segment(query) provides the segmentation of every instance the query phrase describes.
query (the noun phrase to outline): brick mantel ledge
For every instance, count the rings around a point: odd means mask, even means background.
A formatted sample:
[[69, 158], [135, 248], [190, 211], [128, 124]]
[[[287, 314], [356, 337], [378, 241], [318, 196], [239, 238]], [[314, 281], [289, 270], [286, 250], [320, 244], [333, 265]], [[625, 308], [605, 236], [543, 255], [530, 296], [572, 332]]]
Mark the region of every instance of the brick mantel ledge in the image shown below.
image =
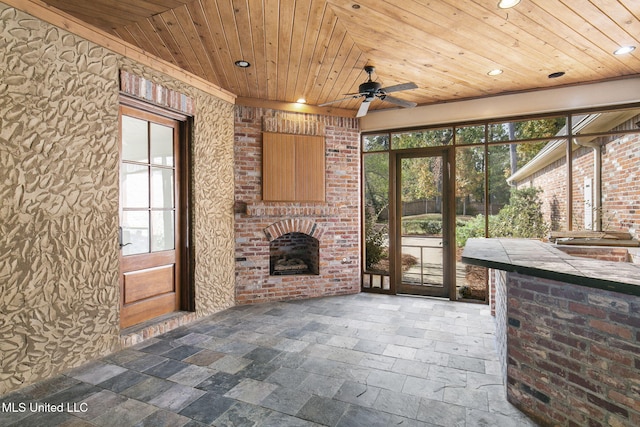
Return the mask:
[[302, 203], [262, 202], [247, 203], [246, 215], [250, 217], [327, 217], [339, 215], [340, 208], [336, 206], [331, 206], [326, 203]]

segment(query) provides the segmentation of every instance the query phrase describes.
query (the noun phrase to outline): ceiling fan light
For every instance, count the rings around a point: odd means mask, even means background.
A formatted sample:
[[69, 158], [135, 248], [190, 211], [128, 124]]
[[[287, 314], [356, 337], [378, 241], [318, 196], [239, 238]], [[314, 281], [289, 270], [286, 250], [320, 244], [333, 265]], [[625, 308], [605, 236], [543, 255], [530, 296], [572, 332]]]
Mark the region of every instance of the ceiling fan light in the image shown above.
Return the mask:
[[613, 52], [615, 56], [616, 55], [622, 55], [627, 54], [635, 50], [636, 47], [634, 46], [628, 45], [630, 46], [622, 46]]
[[498, 7], [502, 9], [506, 9], [511, 8], [515, 6], [519, 3], [520, 3], [520, 0], [502, 0], [498, 3]]

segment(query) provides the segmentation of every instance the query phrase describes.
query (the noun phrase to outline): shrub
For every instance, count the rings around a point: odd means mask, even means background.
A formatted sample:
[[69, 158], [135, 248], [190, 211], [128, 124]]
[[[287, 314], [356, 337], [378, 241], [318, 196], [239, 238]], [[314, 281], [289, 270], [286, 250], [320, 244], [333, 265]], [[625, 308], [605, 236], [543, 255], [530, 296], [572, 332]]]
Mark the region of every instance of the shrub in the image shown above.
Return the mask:
[[411, 219], [409, 220], [402, 220], [402, 231], [404, 235], [420, 234], [435, 235], [442, 235], [442, 220], [426, 219]]
[[456, 244], [460, 247], [464, 247], [466, 243], [469, 238], [480, 237], [484, 237], [485, 233], [485, 216], [481, 214], [468, 221], [462, 225], [458, 224], [456, 228]]
[[365, 265], [366, 269], [370, 268], [381, 260], [385, 256], [386, 248], [384, 245], [386, 238], [386, 231], [385, 227], [376, 227], [375, 218], [373, 215], [365, 215]]
[[[542, 212], [542, 202], [538, 195], [543, 191], [538, 188], [530, 187], [528, 188], [512, 190], [509, 203], [502, 208], [497, 215], [489, 216], [489, 237], [498, 237], [542, 238], [549, 232], [549, 226], [544, 220]], [[459, 247], [465, 246], [468, 239], [474, 237], [484, 237], [484, 228], [485, 220], [483, 215], [478, 215], [463, 226], [456, 229], [456, 242]]]
[[425, 220], [420, 223], [421, 230], [422, 229], [423, 230], [425, 234], [432, 235], [441, 235], [442, 233], [442, 221], [430, 220]]
[[529, 187], [524, 189], [512, 190], [509, 204], [505, 205], [498, 213], [494, 226], [490, 228], [490, 236], [497, 237], [543, 238], [549, 232], [549, 226], [544, 220], [542, 209], [543, 202], [540, 200], [539, 195], [543, 190], [533, 187]]

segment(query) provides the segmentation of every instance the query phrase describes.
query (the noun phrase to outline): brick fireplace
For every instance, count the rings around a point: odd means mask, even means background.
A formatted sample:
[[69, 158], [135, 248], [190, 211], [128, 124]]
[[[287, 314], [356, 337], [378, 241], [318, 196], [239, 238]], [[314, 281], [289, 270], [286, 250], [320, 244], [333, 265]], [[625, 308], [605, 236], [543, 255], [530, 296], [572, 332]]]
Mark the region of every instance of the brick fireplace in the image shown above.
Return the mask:
[[[357, 119], [287, 112], [251, 107], [235, 106], [235, 180], [236, 299], [238, 304], [242, 304], [356, 293], [360, 291], [360, 251], [359, 176], [360, 170], [359, 129]], [[326, 202], [262, 202], [262, 132], [274, 132], [304, 135], [325, 136]], [[287, 259], [280, 263], [295, 265], [297, 259], [303, 259], [307, 267], [304, 272], [289, 274], [274, 271], [276, 259]]]

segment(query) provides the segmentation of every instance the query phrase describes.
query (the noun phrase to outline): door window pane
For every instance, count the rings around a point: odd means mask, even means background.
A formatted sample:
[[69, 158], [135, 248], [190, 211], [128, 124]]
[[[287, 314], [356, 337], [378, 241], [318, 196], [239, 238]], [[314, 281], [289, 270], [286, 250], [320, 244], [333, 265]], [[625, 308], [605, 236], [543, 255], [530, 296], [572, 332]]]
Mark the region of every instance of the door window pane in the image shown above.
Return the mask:
[[174, 131], [172, 127], [165, 126], [154, 123], [150, 123], [151, 139], [151, 163], [157, 165], [172, 166], [174, 165], [173, 136]]
[[122, 214], [122, 244], [124, 244], [122, 251], [122, 255], [130, 255], [150, 252], [149, 251], [149, 211], [124, 211]]
[[[406, 158], [401, 159], [401, 255], [402, 285], [436, 287], [441, 289], [445, 296], [443, 270], [443, 196], [444, 162], [441, 156], [428, 157]], [[414, 291], [422, 293], [419, 289]]]
[[127, 161], [133, 161], [147, 163], [149, 158], [148, 153], [148, 126], [146, 121], [123, 115], [122, 118], [122, 160]]
[[152, 175], [151, 188], [152, 194], [151, 203], [151, 207], [156, 208], [166, 208], [170, 209], [174, 207], [174, 170], [171, 169], [152, 167]]
[[151, 241], [151, 251], [154, 252], [174, 249], [174, 211], [152, 211], [151, 213], [152, 231], [153, 233]]
[[149, 208], [149, 171], [147, 166], [133, 164], [121, 163], [121, 202], [123, 208]]

